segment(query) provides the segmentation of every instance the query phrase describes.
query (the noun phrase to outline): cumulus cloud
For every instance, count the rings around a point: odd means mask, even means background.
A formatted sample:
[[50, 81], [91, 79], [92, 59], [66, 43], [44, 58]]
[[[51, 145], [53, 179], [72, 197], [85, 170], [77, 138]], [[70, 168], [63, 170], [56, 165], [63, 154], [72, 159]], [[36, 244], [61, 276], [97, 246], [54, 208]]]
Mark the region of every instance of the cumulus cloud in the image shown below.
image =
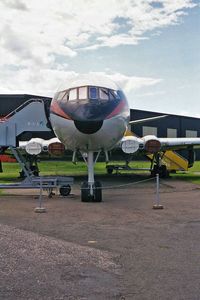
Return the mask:
[[107, 76], [118, 84], [127, 94], [133, 91], [135, 91], [145, 87], [156, 85], [162, 81], [162, 79], [158, 78], [140, 77], [132, 76], [128, 76], [120, 73], [106, 74], [102, 72], [100, 74]]
[[[11, 80], [11, 85], [17, 84], [20, 90], [27, 87], [27, 90], [46, 90], [46, 83], [48, 78], [48, 86], [52, 85], [52, 90], [56, 81], [55, 76], [59, 79], [69, 73], [66, 70], [69, 60], [78, 55], [80, 50], [84, 51], [93, 50], [103, 47], [116, 47], [120, 45], [137, 45], [140, 41], [148, 38], [148, 33], [154, 30], [161, 32], [164, 27], [181, 23], [181, 18], [187, 11], [195, 6], [194, 0], [162, 0], [157, 1], [143, 0], [126, 0], [122, 1], [116, 0], [95, 0], [91, 1], [87, 0], [76, 0], [72, 1], [64, 0], [31, 0], [27, 1], [23, 0], [2, 0], [0, 3], [0, 55], [2, 63], [0, 67], [1, 81], [2, 89], [14, 90], [5, 79]], [[124, 84], [126, 90], [128, 91], [134, 88], [139, 88], [144, 85], [150, 85], [158, 83], [160, 79], [132, 77], [128, 79], [121, 75], [121, 80]], [[115, 74], [116, 78], [120, 76]]]
[[[29, 93], [33, 94], [44, 95], [52, 97], [62, 83], [67, 81], [67, 79], [71, 79], [75, 78], [80, 75], [79, 73], [72, 71], [49, 69], [34, 69], [30, 72], [27, 68], [17, 70], [14, 68], [5, 67], [1, 70], [0, 68], [0, 93]], [[145, 87], [156, 85], [160, 83], [162, 79], [155, 78], [141, 77], [129, 76], [119, 73], [113, 73], [109, 72], [109, 74], [102, 72], [90, 72], [89, 74], [106, 76], [118, 84], [124, 91], [127, 94], [133, 91], [137, 91]]]
[[[181, 16], [185, 14], [186, 10], [195, 6], [192, 0], [164, 0], [160, 1], [140, 0], [128, 0], [124, 1], [112, 0], [106, 1], [92, 0], [94, 1], [78, 0], [71, 1], [63, 0], [45, 0], [41, 1], [37, 0], [31, 0], [27, 1], [21, 0], [2, 0], [0, 4], [1, 27], [9, 24], [11, 28], [15, 33], [15, 40], [21, 39], [27, 41], [27, 48], [32, 50], [39, 45], [44, 46], [48, 49], [46, 55], [49, 55], [52, 47], [57, 49], [57, 53], [64, 52], [66, 56], [74, 56], [76, 53], [76, 48], [83, 48], [92, 49], [104, 46], [113, 47], [120, 45], [134, 45], [140, 42], [141, 39], [148, 38], [144, 35], [149, 31], [156, 29], [161, 29], [166, 26], [177, 24], [181, 21]], [[17, 10], [21, 10], [20, 15]], [[7, 32], [3, 32], [5, 36]]]
[[72, 71], [67, 72], [63, 70], [47, 69], [43, 69], [33, 68], [30, 72], [30, 70], [26, 68], [17, 70], [10, 67], [6, 66], [0, 70], [0, 93], [21, 93], [48, 96], [52, 97], [57, 90], [61, 82], [65, 79], [69, 77], [73, 77], [76, 73]]

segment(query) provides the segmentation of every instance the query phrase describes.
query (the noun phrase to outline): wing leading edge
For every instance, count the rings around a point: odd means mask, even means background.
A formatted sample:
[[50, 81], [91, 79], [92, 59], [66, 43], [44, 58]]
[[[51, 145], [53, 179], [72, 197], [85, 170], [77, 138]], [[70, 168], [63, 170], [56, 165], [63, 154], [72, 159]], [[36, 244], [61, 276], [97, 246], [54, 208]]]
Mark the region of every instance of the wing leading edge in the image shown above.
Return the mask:
[[192, 147], [196, 148], [200, 148], [200, 138], [196, 137], [198, 138], [158, 138], [161, 144], [161, 150], [175, 150], [184, 149], [192, 146]]

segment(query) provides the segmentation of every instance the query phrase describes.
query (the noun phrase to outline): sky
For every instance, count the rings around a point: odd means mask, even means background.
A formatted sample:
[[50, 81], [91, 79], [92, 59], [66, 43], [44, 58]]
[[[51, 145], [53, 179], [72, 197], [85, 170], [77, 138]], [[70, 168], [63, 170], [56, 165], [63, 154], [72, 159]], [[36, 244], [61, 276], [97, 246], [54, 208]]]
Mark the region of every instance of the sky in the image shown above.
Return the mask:
[[200, 0], [162, 0], [158, 1], [144, 0], [23, 0], [0, 0], [0, 94], [16, 93], [40, 95], [53, 97], [60, 84], [78, 74], [93, 73], [99, 73], [109, 77], [120, 85], [127, 97], [130, 108], [190, 116], [200, 117]]

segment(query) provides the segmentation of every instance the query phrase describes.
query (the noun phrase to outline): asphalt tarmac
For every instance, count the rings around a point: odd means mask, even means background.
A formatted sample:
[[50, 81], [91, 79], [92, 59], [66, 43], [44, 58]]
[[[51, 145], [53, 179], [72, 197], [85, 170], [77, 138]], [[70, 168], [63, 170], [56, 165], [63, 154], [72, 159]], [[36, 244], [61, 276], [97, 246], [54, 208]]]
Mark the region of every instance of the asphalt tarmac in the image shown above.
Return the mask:
[[48, 211], [42, 214], [35, 213], [34, 209], [38, 204], [37, 196], [40, 191], [24, 190], [5, 190], [6, 195], [0, 195], [0, 299], [61, 299], [78, 300], [135, 299], [140, 300], [147, 299], [157, 300], [178, 299], [195, 300], [200, 299], [200, 186], [193, 184], [173, 179], [162, 180], [160, 184], [160, 202], [165, 208], [161, 210], [155, 210], [151, 208], [156, 201], [156, 189], [155, 179], [148, 180], [146, 176], [105, 176], [101, 178], [104, 187], [102, 203], [81, 203], [79, 185], [82, 178], [76, 179], [70, 196], [62, 197], [58, 195], [48, 198], [44, 192], [43, 205]]

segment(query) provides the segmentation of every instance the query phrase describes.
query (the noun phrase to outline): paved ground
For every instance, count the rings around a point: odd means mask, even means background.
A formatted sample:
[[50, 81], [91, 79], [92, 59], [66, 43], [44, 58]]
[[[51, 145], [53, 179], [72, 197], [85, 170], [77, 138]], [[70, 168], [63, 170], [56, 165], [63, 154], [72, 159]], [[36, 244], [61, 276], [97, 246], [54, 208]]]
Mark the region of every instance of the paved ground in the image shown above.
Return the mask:
[[[164, 206], [164, 210], [153, 210], [152, 206], [155, 202], [155, 181], [149, 181], [138, 184], [131, 184], [134, 180], [146, 179], [142, 177], [126, 176], [101, 178], [105, 187], [112, 186], [114, 188], [103, 190], [103, 203], [81, 203], [80, 198], [79, 183], [80, 179], [75, 182], [71, 195], [67, 198], [56, 196], [50, 199], [44, 196], [44, 204], [47, 209], [47, 214], [34, 214], [34, 209], [37, 205], [37, 200], [33, 191], [6, 191], [8, 195], [0, 197], [0, 299], [87, 299], [91, 300], [118, 299], [163, 299], [184, 299], [191, 300], [200, 299], [200, 190], [199, 186], [170, 179], [161, 182], [160, 195], [161, 202]], [[119, 188], [119, 184], [128, 184], [123, 188]]]

